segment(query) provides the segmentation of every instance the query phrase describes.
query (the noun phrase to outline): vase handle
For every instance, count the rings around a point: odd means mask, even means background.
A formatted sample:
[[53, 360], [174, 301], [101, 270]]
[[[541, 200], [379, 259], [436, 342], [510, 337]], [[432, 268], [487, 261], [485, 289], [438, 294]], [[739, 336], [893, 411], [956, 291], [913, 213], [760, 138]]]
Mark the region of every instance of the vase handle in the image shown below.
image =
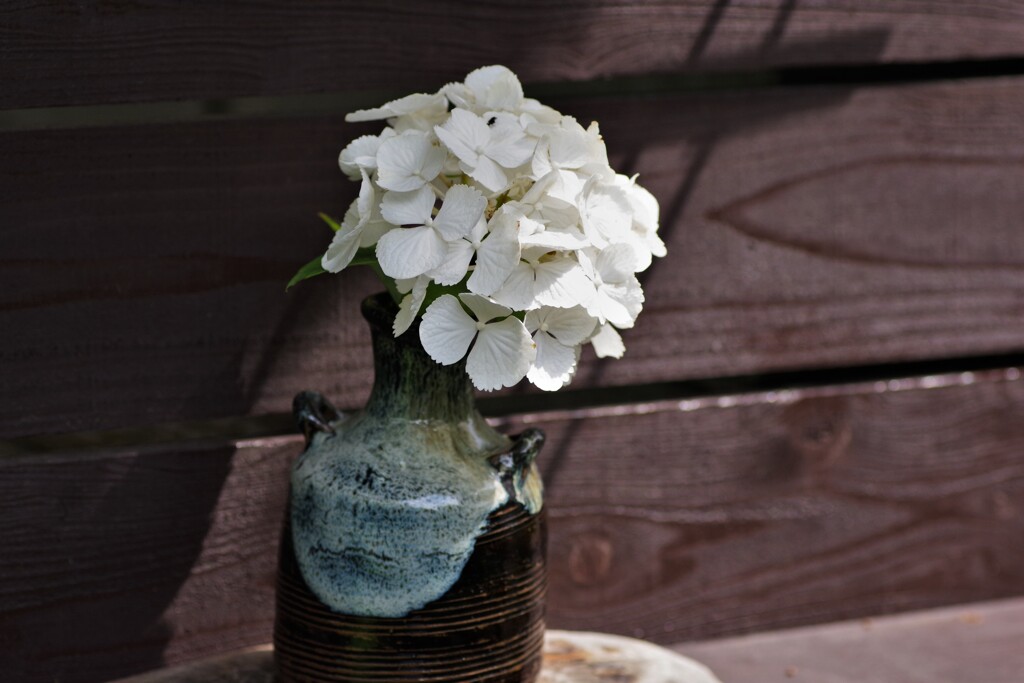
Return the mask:
[[304, 436], [307, 447], [317, 431], [334, 434], [336, 429], [330, 424], [343, 418], [344, 414], [319, 393], [311, 391], [304, 391], [297, 394], [293, 400], [292, 412], [297, 425]]
[[511, 500], [521, 503], [532, 513], [538, 512], [542, 504], [543, 488], [538, 471], [534, 465], [536, 458], [544, 443], [545, 435], [540, 429], [529, 428], [513, 438], [511, 449], [492, 455], [488, 460], [498, 475]]
[[509, 477], [517, 473], [521, 473], [532, 465], [543, 445], [545, 438], [544, 432], [536, 428], [529, 428], [514, 437], [512, 445], [509, 450], [494, 455], [489, 458], [489, 462], [502, 478]]

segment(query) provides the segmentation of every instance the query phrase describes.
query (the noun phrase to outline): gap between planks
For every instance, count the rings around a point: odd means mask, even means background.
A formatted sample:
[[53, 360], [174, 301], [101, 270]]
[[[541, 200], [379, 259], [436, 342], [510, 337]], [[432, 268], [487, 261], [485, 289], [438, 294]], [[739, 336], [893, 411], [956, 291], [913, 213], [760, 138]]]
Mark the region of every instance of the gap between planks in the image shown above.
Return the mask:
[[[981, 79], [1024, 75], [1024, 58], [1008, 57], [999, 59], [792, 67], [768, 70], [678, 74], [658, 74], [579, 81], [526, 84], [527, 95], [542, 100], [557, 98], [561, 100], [600, 97], [650, 97], [725, 90], [746, 90], [776, 87], [868, 86], [924, 83], [937, 81]], [[38, 107], [0, 110], [0, 132], [79, 128], [252, 119], [316, 117], [372, 107], [408, 93], [388, 90], [361, 90], [363, 91], [114, 104]]]
[[[889, 365], [836, 369], [832, 371], [805, 371], [742, 377], [572, 391], [555, 394], [512, 395], [477, 399], [481, 410], [495, 426], [672, 412], [683, 412], [759, 404], [791, 404], [804, 399], [923, 390], [1019, 381], [1024, 370], [1024, 356], [1015, 355], [904, 364], [902, 376]], [[104, 454], [124, 450], [158, 450], [185, 445], [202, 448], [227, 443], [239, 446], [271, 445], [299, 438], [290, 414], [265, 415], [161, 424], [147, 427], [24, 437], [0, 441], [0, 458], [38, 454]], [[708, 386], [719, 389], [709, 394]]]

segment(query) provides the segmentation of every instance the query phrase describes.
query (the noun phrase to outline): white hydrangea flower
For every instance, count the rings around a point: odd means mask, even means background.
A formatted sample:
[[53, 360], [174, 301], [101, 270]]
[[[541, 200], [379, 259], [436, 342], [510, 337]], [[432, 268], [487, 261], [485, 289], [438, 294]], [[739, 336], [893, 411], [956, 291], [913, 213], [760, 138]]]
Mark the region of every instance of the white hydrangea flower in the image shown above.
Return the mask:
[[659, 204], [651, 193], [636, 183], [636, 177], [631, 178], [621, 175], [616, 175], [616, 183], [626, 193], [632, 212], [632, 230], [627, 241], [639, 255], [636, 267], [637, 272], [645, 270], [650, 266], [654, 256], [663, 257], [667, 252], [665, 245], [657, 233], [659, 226]]
[[437, 136], [459, 160], [461, 170], [492, 192], [499, 192], [508, 186], [510, 181], [505, 169], [513, 169], [527, 162], [533, 153], [534, 143], [529, 140], [515, 118], [507, 115], [493, 115], [489, 121], [465, 109], [455, 109], [447, 122], [434, 128]]
[[613, 326], [607, 323], [600, 326], [590, 341], [598, 358], [605, 358], [609, 357], [618, 359], [624, 355], [625, 347], [621, 337]]
[[387, 128], [379, 135], [366, 135], [355, 139], [344, 148], [339, 156], [339, 168], [352, 180], [360, 180], [363, 170], [371, 174], [377, 170], [377, 153], [382, 142], [396, 134], [392, 128]]
[[628, 244], [613, 244], [601, 250], [588, 249], [577, 253], [581, 264], [587, 275], [593, 283], [595, 295], [585, 304], [589, 312], [603, 322], [609, 322], [619, 329], [631, 328], [642, 307], [644, 299], [641, 286], [634, 274], [637, 258], [635, 251]]
[[396, 280], [397, 289], [405, 295], [400, 304], [393, 326], [393, 333], [396, 338], [407, 331], [417, 316], [426, 296], [427, 288], [430, 282], [429, 277], [423, 275], [413, 278]]
[[518, 237], [519, 225], [514, 212], [499, 210], [487, 225], [488, 231], [487, 237], [482, 242], [474, 239], [473, 244], [476, 254], [476, 265], [467, 283], [468, 290], [477, 294], [487, 296], [492, 294], [504, 284], [521, 257], [521, 247]]
[[[468, 355], [466, 368], [473, 385], [482, 390], [492, 390], [516, 384], [527, 375], [536, 355], [536, 349], [529, 333], [523, 323], [512, 315], [513, 311], [474, 294], [464, 293], [456, 297], [446, 294], [434, 301], [424, 314], [420, 329], [420, 339], [424, 349], [436, 362], [447, 366], [457, 362]], [[472, 316], [463, 308], [463, 304], [472, 312]]]
[[590, 142], [587, 132], [573, 117], [564, 116], [557, 125], [534, 124], [527, 129], [531, 135], [537, 135], [541, 138], [532, 161], [532, 169], [535, 177], [541, 177], [556, 169], [578, 169], [593, 161]]
[[523, 104], [524, 96], [522, 86], [517, 76], [505, 66], [493, 65], [477, 69], [467, 75], [464, 83], [449, 84], [442, 91], [455, 106], [465, 109], [474, 110], [481, 114], [488, 111], [517, 111]]
[[578, 306], [566, 309], [544, 307], [526, 312], [524, 324], [533, 337], [537, 352], [534, 362], [527, 374], [527, 378], [537, 387], [547, 391], [557, 390], [569, 383], [575, 373], [582, 343], [591, 337], [598, 323], [584, 308]]
[[358, 249], [376, 244], [380, 237], [393, 226], [384, 220], [375, 199], [376, 193], [374, 186], [364, 170], [362, 176], [362, 183], [359, 195], [352, 203], [347, 211], [339, 229], [321, 260], [321, 264], [325, 271], [337, 273], [348, 266]]
[[628, 197], [622, 188], [601, 182], [597, 177], [590, 179], [579, 197], [577, 203], [584, 232], [592, 244], [596, 247], [603, 248], [612, 243], [628, 241], [632, 228], [632, 210]]
[[385, 196], [380, 208], [384, 219], [395, 225], [412, 226], [387, 232], [378, 240], [376, 252], [381, 268], [385, 274], [393, 278], [413, 278], [435, 269], [443, 264], [448, 253], [448, 244], [469, 234], [483, 214], [487, 201], [476, 189], [463, 185], [456, 185], [449, 189], [437, 217], [431, 217], [436, 197], [429, 187], [423, 187], [414, 192], [389, 192]]
[[513, 203], [522, 213], [523, 219], [520, 223], [520, 240], [524, 248], [533, 246], [561, 251], [581, 249], [592, 245], [579, 227], [580, 216], [576, 206], [576, 192], [567, 186], [565, 177], [559, 171], [552, 171], [536, 182], [519, 201]]
[[427, 134], [417, 131], [408, 131], [403, 134], [391, 137], [381, 143], [376, 154], [378, 176], [377, 181], [383, 189], [405, 192], [416, 190], [432, 182], [439, 174], [445, 162], [446, 152], [435, 145]]
[[459, 283], [466, 275], [474, 258], [476, 262], [467, 284], [468, 290], [481, 295], [489, 295], [503, 284], [519, 260], [521, 251], [517, 235], [518, 227], [514, 218], [505, 211], [499, 211], [490, 222], [481, 217], [468, 235], [450, 242], [445, 262], [439, 267], [428, 273], [438, 284], [450, 286]]
[[346, 115], [345, 120], [349, 122], [362, 122], [403, 117], [436, 118], [442, 119], [447, 110], [447, 101], [442, 91], [434, 94], [428, 94], [418, 93], [409, 95], [387, 103], [381, 107], [353, 112]]
[[347, 115], [346, 121], [388, 121], [380, 134], [357, 137], [340, 152], [338, 162], [343, 174], [362, 185], [319, 263], [307, 264], [295, 278], [301, 279], [322, 270], [337, 272], [354, 263], [366, 263], [358, 249], [375, 246], [377, 271], [400, 301], [393, 332], [398, 337], [422, 317], [419, 333], [424, 348], [437, 362], [449, 364], [464, 358], [474, 386], [487, 390], [511, 385], [525, 377], [545, 391], [565, 386], [575, 374], [582, 344], [590, 343], [598, 357], [622, 357], [625, 348], [618, 330], [632, 328], [645, 300], [636, 275], [667, 250], [659, 235], [659, 209], [656, 199], [633, 178], [616, 173], [608, 164], [608, 154], [596, 121], [584, 128], [579, 121], [525, 96], [519, 79], [508, 68], [496, 64], [472, 71], [461, 83], [450, 83], [435, 94], [418, 93]]
[[543, 306], [570, 308], [578, 305], [589, 306], [595, 294], [594, 284], [575, 257], [570, 254], [550, 252], [542, 248], [523, 250], [521, 261], [515, 266], [502, 287], [492, 295], [493, 300], [516, 310], [526, 311]]

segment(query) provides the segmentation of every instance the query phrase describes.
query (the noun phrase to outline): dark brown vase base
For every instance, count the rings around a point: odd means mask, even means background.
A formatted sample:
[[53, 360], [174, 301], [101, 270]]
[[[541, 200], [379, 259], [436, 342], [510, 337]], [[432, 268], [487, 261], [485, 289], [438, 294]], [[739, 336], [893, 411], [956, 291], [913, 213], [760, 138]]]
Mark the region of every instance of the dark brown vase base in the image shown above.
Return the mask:
[[400, 619], [346, 616], [329, 610], [309, 591], [298, 570], [287, 522], [283, 533], [277, 587], [277, 614], [274, 637], [276, 663], [279, 683], [335, 682], [340, 683], [421, 682], [530, 683], [536, 680], [540, 669], [544, 630], [544, 600], [546, 589], [544, 512], [532, 516], [518, 503], [510, 503], [490, 515], [487, 530], [477, 540], [474, 550], [457, 583], [441, 598]]

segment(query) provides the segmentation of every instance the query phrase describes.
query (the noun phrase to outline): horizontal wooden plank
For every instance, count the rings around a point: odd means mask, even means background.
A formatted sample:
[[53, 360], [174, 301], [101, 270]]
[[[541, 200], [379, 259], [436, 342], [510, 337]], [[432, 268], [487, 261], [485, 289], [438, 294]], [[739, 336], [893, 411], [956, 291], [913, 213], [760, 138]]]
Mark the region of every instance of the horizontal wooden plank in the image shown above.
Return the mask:
[[961, 683], [965, 681], [984, 681], [988, 683], [1019, 683], [1024, 667], [1024, 653], [1020, 646], [1024, 633], [1024, 599], [972, 604], [887, 617], [796, 629], [703, 643], [678, 646], [677, 650], [710, 666], [722, 681], [730, 683], [758, 683], [791, 679], [819, 683], [861, 683], [865, 681], [883, 681], [887, 683]]
[[1024, 552], [1016, 540], [1024, 529], [1024, 514], [1016, 502], [1024, 491], [1024, 384], [1018, 369], [979, 376], [934, 378], [899, 383], [655, 405], [622, 415], [610, 410], [538, 419], [549, 435], [544, 472], [550, 490], [552, 623], [561, 629], [609, 631], [665, 643], [1020, 594], [1024, 570]]
[[[636, 328], [625, 333], [627, 357], [612, 363], [586, 356], [573, 387], [608, 386], [806, 368], [1015, 352], [1024, 349], [1024, 243], [1018, 217], [1024, 214], [1024, 78], [883, 88], [748, 91], [675, 97], [574, 101], [567, 110], [585, 120], [599, 118], [616, 168], [637, 173], [659, 198], [669, 255], [644, 275], [647, 303]], [[329, 240], [315, 212], [341, 213], [353, 189], [333, 161], [346, 140], [365, 129], [327, 118], [0, 134], [0, 378], [0, 435], [8, 436], [132, 426], [170, 421], [287, 411], [295, 392], [313, 387], [343, 406], [361, 406], [371, 381], [368, 335], [357, 311], [362, 296], [379, 288], [364, 271], [311, 281], [285, 295], [282, 283]]]
[[555, 4], [534, 0], [515, 3], [399, 0], [382, 4], [315, 2], [296, 6], [262, 1], [229, 8], [202, 2], [139, 2], [130, 6], [66, 6], [20, 1], [6, 3], [0, 17], [0, 42], [5, 48], [0, 66], [0, 109], [285, 94], [361, 89], [418, 90], [438, 87], [483, 64], [506, 63], [530, 82], [574, 80], [662, 73], [771, 68], [780, 66], [972, 59], [1022, 55], [1024, 11], [1017, 2], [887, 0], [883, 3], [831, 0], [797, 3], [791, 0], [645, 0], [582, 0]]
[[[502, 428], [512, 432], [527, 424], [543, 427], [550, 437], [540, 460], [547, 482], [551, 573], [549, 623], [551, 627], [614, 632], [666, 643], [1019, 594], [1024, 576], [1024, 509], [1024, 381], [1018, 368], [970, 376], [942, 376], [886, 383], [508, 418]], [[297, 437], [232, 444], [111, 454], [32, 455], [0, 459], [0, 576], [0, 667], [9, 681], [97, 682], [270, 640], [276, 543], [285, 502], [285, 468], [300, 446]]]
[[6, 679], [20, 683], [47, 680], [102, 682], [130, 672], [160, 667], [163, 662], [238, 647], [267, 638], [274, 608], [275, 538], [282, 522], [287, 470], [295, 444], [283, 449], [260, 445], [208, 447], [116, 455], [39, 456], [0, 462], [0, 484], [7, 500], [0, 536], [12, 551], [2, 562], [4, 579], [0, 592], [0, 659]]

